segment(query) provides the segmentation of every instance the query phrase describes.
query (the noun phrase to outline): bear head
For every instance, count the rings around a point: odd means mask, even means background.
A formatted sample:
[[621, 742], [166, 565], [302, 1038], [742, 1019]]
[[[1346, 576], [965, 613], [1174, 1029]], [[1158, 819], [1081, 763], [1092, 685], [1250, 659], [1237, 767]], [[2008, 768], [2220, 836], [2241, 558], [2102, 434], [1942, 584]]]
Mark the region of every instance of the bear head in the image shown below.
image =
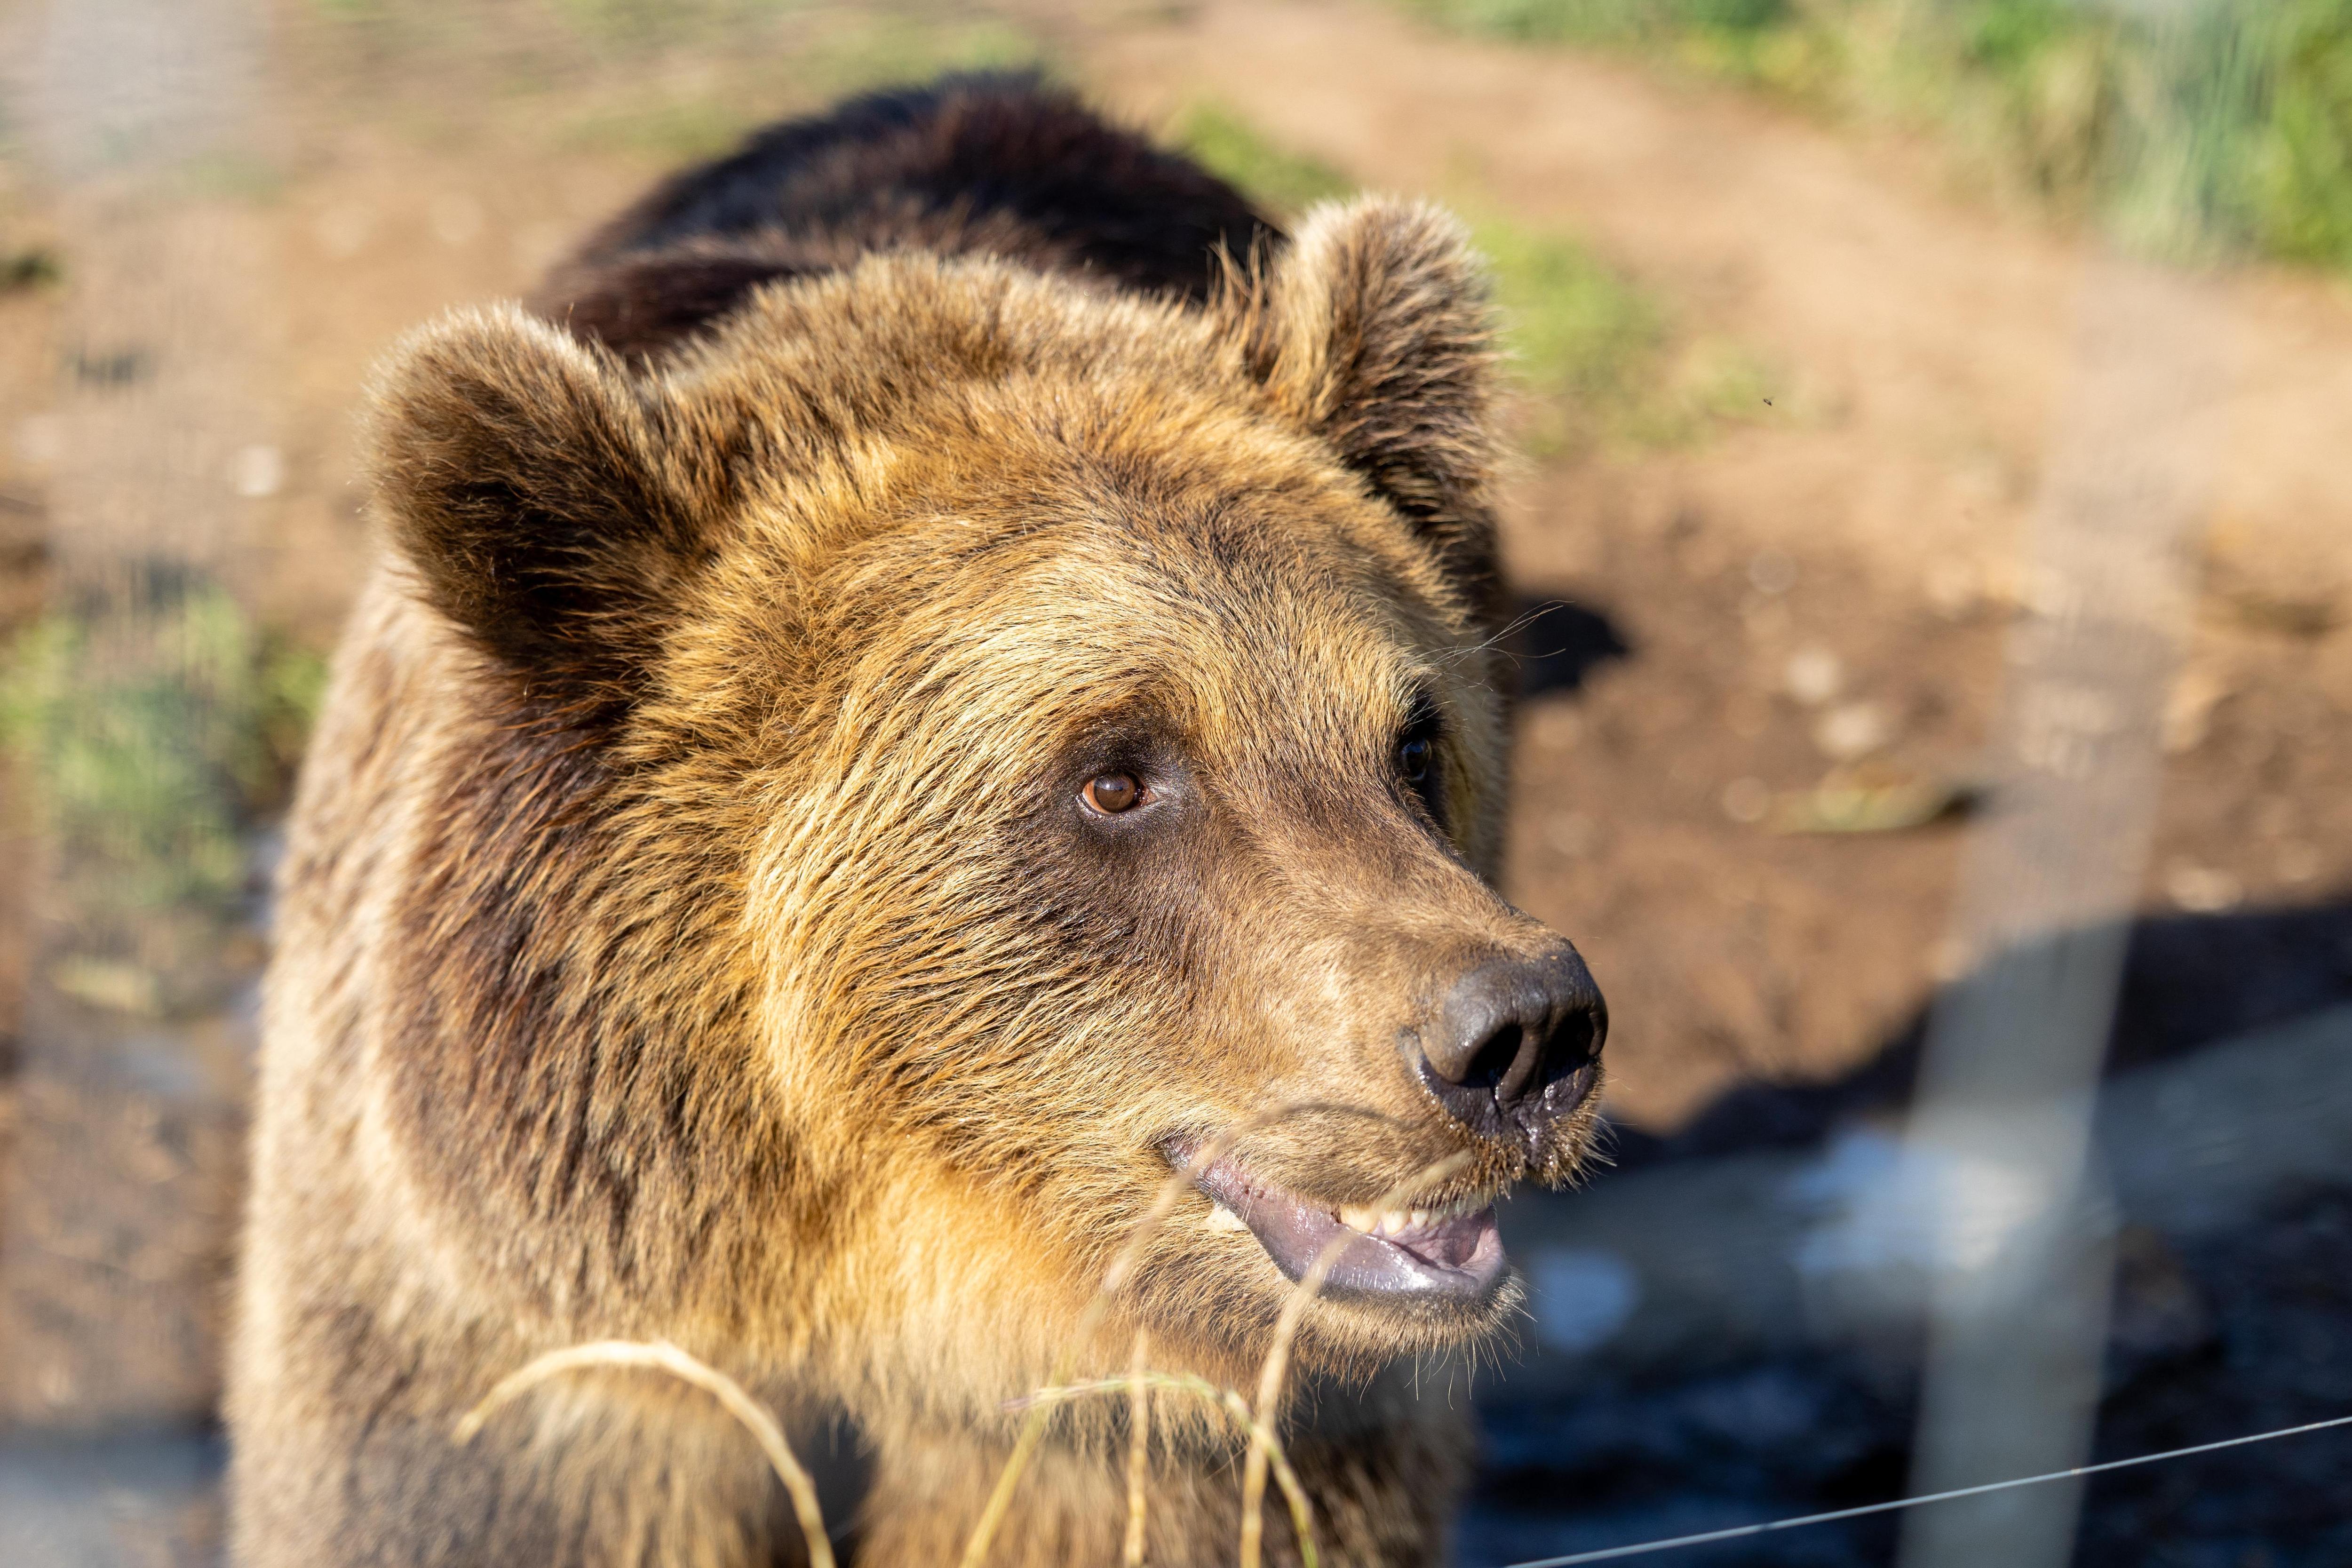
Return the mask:
[[506, 1262], [551, 1302], [614, 1295], [583, 1282], [602, 1268], [648, 1298], [689, 1299], [738, 1340], [813, 1341], [856, 1274], [855, 1298], [1032, 1364], [1068, 1335], [1124, 1253], [1113, 1327], [1144, 1325], [1167, 1353], [1226, 1367], [1260, 1350], [1298, 1279], [1322, 1263], [1299, 1353], [1334, 1370], [1492, 1332], [1517, 1305], [1491, 1206], [1514, 1184], [1568, 1180], [1592, 1139], [1604, 1012], [1574, 950], [1496, 894], [1507, 721], [1490, 510], [1492, 337], [1480, 268], [1454, 224], [1423, 206], [1372, 200], [1318, 209], [1286, 248], [1232, 271], [1209, 306], [1166, 302], [984, 258], [877, 254], [839, 273], [769, 287], [684, 352], [632, 365], [514, 310], [462, 314], [413, 338], [377, 386], [376, 496], [408, 594], [446, 631], [479, 742], [451, 764], [449, 847], [403, 916], [421, 936], [395, 1102], [423, 1205], [498, 1205], [488, 1231], [524, 1238], [566, 1222], [582, 1236], [562, 1260], [521, 1238]]

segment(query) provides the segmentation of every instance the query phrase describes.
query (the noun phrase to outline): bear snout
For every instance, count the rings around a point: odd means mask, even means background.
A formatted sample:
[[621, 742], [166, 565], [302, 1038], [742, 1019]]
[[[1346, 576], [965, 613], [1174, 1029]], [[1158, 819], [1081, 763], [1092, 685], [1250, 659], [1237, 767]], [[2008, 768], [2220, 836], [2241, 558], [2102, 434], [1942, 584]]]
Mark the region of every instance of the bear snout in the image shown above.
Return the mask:
[[1597, 1085], [1599, 1058], [1607, 1030], [1607, 1009], [1589, 971], [1573, 947], [1563, 942], [1535, 956], [1490, 957], [1471, 966], [1449, 985], [1421, 1026], [1402, 1037], [1408, 1064], [1420, 1082], [1456, 1122], [1479, 1136], [1519, 1143], [1537, 1155], [1556, 1126], [1582, 1104]]

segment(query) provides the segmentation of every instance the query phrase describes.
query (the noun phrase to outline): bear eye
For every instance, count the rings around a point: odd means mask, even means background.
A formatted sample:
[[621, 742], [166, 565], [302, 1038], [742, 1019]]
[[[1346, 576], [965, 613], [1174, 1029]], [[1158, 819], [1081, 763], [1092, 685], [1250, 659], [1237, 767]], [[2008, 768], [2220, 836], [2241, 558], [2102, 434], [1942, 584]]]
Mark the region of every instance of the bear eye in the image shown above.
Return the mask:
[[1433, 703], [1424, 697], [1416, 700], [1396, 741], [1393, 755], [1398, 779], [1412, 792], [1433, 819], [1443, 820], [1438, 795], [1438, 744], [1444, 723]]
[[1093, 810], [1103, 815], [1117, 815], [1131, 810], [1144, 799], [1146, 791], [1133, 775], [1123, 773], [1107, 773], [1091, 778], [1081, 789], [1081, 796], [1086, 805]]

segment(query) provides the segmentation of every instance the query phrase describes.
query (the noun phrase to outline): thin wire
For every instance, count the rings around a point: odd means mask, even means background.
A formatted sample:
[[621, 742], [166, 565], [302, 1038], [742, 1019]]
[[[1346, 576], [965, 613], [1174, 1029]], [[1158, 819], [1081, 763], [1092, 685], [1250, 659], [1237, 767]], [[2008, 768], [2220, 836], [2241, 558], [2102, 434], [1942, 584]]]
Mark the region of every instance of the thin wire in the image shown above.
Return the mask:
[[1508, 1568], [1562, 1568], [1753, 1536], [1790, 1529], [1851, 1519], [2187, 1457], [2335, 1427], [2352, 1426], [2352, 1415], [2309, 1424], [2152, 1454], [1854, 1508], [1516, 1563]]

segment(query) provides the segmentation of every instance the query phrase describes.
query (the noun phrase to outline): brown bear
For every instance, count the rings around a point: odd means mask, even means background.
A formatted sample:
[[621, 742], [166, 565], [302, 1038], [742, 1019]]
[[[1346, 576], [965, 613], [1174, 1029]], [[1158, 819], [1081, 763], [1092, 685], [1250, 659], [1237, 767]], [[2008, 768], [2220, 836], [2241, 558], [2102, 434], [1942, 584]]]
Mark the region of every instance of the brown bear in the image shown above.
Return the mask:
[[[409, 338], [373, 387], [373, 497], [384, 553], [350, 627], [301, 784], [284, 862], [230, 1399], [235, 1560], [262, 1568], [369, 1564], [738, 1564], [802, 1560], [803, 1543], [758, 1447], [703, 1394], [640, 1372], [593, 1371], [516, 1399], [465, 1446], [452, 1426], [500, 1378], [549, 1349], [606, 1337], [674, 1341], [800, 1422], [845, 1420], [868, 1460], [854, 1534], [863, 1563], [956, 1563], [1040, 1384], [1124, 1371], [1139, 1330], [1155, 1368], [1249, 1387], [1296, 1281], [1321, 1252], [1336, 1259], [1299, 1328], [1284, 1432], [1326, 1563], [1437, 1559], [1467, 1439], [1447, 1399], [1415, 1397], [1413, 1361], [1495, 1336], [1518, 1310], [1491, 1206], [1514, 1184], [1568, 1179], [1591, 1139], [1604, 1015], [1574, 950], [1496, 894], [1507, 722], [1490, 483], [1491, 331], [1479, 268], [1456, 225], [1425, 206], [1375, 199], [1318, 208], [1286, 237], [1228, 186], [1032, 80], [975, 77], [861, 100], [664, 184], [564, 264], [531, 305], [462, 311]], [[987, 1560], [1040, 1564], [1116, 1563], [1129, 1516], [1122, 1398], [1059, 1405]], [[1170, 1568], [1228, 1560], [1242, 1515], [1241, 1435], [1216, 1407], [1157, 1394], [1146, 1475], [1148, 1561]], [[1091, 1302], [1173, 1170], [1194, 1178], [1081, 1342]], [[1299, 1560], [1286, 1513], [1270, 1507], [1270, 1560]]]

